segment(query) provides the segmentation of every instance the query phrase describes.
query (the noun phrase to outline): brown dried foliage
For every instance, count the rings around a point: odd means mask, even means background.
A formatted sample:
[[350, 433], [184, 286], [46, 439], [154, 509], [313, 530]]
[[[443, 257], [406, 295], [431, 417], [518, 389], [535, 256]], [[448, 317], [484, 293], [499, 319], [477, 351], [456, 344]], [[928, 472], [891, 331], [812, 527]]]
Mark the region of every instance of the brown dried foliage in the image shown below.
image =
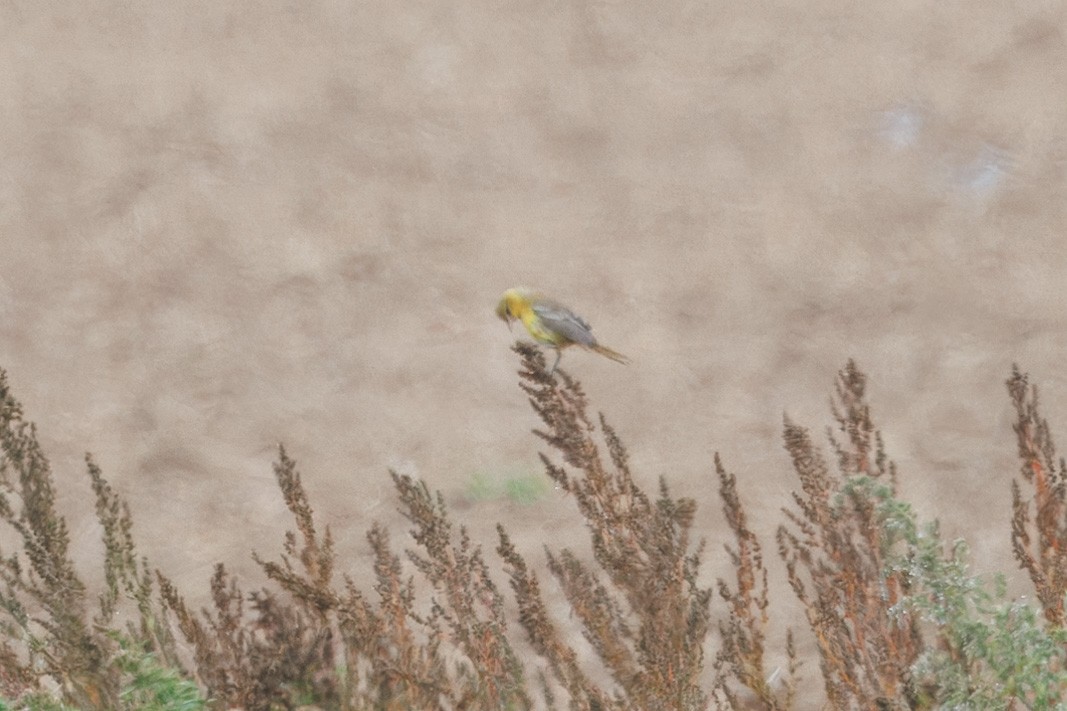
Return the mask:
[[[255, 592], [246, 598], [235, 581], [230, 578], [223, 565], [218, 564], [210, 583], [215, 614], [203, 609], [200, 619], [191, 612], [171, 581], [159, 573], [161, 595], [168, 609], [175, 617], [179, 631], [193, 647], [195, 668], [199, 679], [211, 698], [229, 708], [265, 709], [275, 707], [294, 708], [294, 696], [307, 693], [324, 700], [337, 700], [337, 695], [333, 675], [322, 678], [322, 666], [332, 658], [332, 647], [329, 629], [313, 623], [295, 606], [279, 601], [277, 597], [266, 591]], [[252, 618], [247, 617], [244, 610], [246, 599], [253, 612]]]
[[1017, 437], [1021, 479], [1033, 490], [1034, 515], [1031, 516], [1030, 500], [1024, 500], [1019, 478], [1012, 481], [1012, 544], [1015, 557], [1030, 576], [1047, 620], [1054, 626], [1062, 628], [1065, 623], [1064, 598], [1067, 593], [1067, 471], [1063, 458], [1057, 458], [1056, 450], [1046, 421], [1039, 413], [1037, 388], [1029, 384], [1028, 376], [1015, 367], [1006, 385], [1017, 416], [1013, 428]]
[[736, 477], [723, 467], [720, 457], [715, 454], [715, 465], [726, 520], [734, 536], [735, 546], [723, 545], [736, 573], [736, 582], [733, 589], [722, 578], [717, 581], [719, 594], [728, 607], [728, 616], [718, 623], [721, 639], [721, 646], [715, 661], [716, 678], [715, 683], [716, 700], [720, 708], [740, 708], [744, 706], [735, 683], [747, 689], [755, 704], [770, 711], [784, 711], [794, 706], [798, 667], [791, 629], [787, 634], [786, 644], [788, 667], [780, 689], [770, 682], [780, 674], [767, 671], [765, 664], [766, 629], [769, 621], [768, 610], [769, 605], [767, 571], [763, 564], [762, 549], [757, 536], [749, 529], [746, 516], [736, 486]]
[[269, 578], [287, 594], [287, 603], [265, 591], [252, 596], [254, 613], [251, 624], [244, 621], [237, 585], [227, 583], [221, 565], [212, 584], [216, 614], [203, 613], [204, 623], [188, 611], [172, 584], [161, 578], [163, 593], [186, 639], [195, 646], [197, 672], [212, 698], [246, 709], [295, 708], [303, 698], [330, 708], [411, 709], [415, 708], [494, 709], [530, 708], [521, 667], [507, 640], [502, 597], [494, 587], [480, 552], [463, 529], [455, 537], [441, 498], [433, 498], [425, 484], [393, 473], [405, 515], [415, 526], [411, 533], [420, 549], [408, 552], [408, 559], [435, 593], [427, 614], [420, 610], [412, 578], [404, 578], [400, 558], [389, 549], [388, 535], [377, 525], [367, 534], [374, 556], [376, 604], [347, 576], [335, 585], [333, 544], [329, 528], [320, 536], [295, 463], [282, 449], [274, 471], [299, 533], [287, 533], [282, 557], [276, 562], [256, 558]]
[[[783, 711], [796, 707], [797, 662], [791, 630], [785, 638], [786, 673], [766, 669], [770, 601], [762, 548], [748, 522], [734, 476], [714, 457], [719, 490], [733, 540], [726, 548], [736, 579], [716, 582], [726, 615], [716, 623], [722, 641], [709, 679], [704, 677], [704, 647], [711, 622], [712, 590], [697, 583], [704, 545], [690, 540], [696, 503], [672, 498], [663, 480], [654, 499], [635, 483], [622, 442], [602, 417], [592, 420], [582, 387], [564, 371], [548, 374], [540, 350], [519, 343], [521, 385], [545, 426], [536, 432], [563, 460], [542, 456], [548, 476], [573, 499], [590, 532], [591, 556], [546, 547], [547, 566], [596, 658], [584, 659], [569, 640], [570, 623], [552, 619], [538, 577], [500, 525], [498, 550], [518, 606], [518, 620], [536, 657], [522, 660], [509, 639], [504, 597], [492, 581], [490, 567], [464, 528], [455, 529], [440, 495], [408, 477], [391, 474], [415, 545], [403, 555], [393, 552], [386, 529], [376, 524], [366, 533], [374, 564], [369, 590], [337, 572], [332, 532], [320, 529], [294, 461], [281, 448], [274, 474], [295, 523], [276, 561], [254, 556], [274, 588], [245, 594], [220, 563], [211, 581], [211, 610], [191, 611], [173, 583], [136, 554], [129, 509], [86, 458], [105, 546], [105, 589], [94, 609], [70, 559], [68, 527], [57, 513], [50, 467], [0, 370], [0, 518], [13, 532], [23, 551], [0, 556], [0, 696], [16, 698], [51, 678], [65, 702], [90, 710], [119, 708], [123, 678], [116, 656], [131, 644], [176, 669], [188, 661], [215, 708], [296, 709], [310, 703], [330, 709], [533, 709], [527, 670], [536, 669], [543, 705], [581, 710], [747, 708]], [[851, 361], [839, 375], [831, 405], [838, 428], [828, 434], [837, 465], [832, 469], [805, 429], [785, 420], [785, 445], [802, 485], [776, 538], [794, 592], [803, 606], [818, 648], [826, 696], [834, 709], [897, 709], [925, 707], [908, 674], [923, 645], [915, 620], [891, 609], [908, 593], [907, 581], [885, 563], [890, 540], [879, 507], [896, 488], [896, 477], [865, 403], [865, 378]], [[1025, 485], [1033, 488], [1034, 516], [1019, 479], [1013, 482], [1013, 546], [1020, 565], [1030, 573], [1050, 624], [1062, 628], [1067, 584], [1067, 467], [1058, 459], [1034, 390], [1016, 367], [1009, 382]], [[191, 657], [178, 654], [174, 629], [190, 644]]]
[[[90, 617], [91, 600], [69, 554], [70, 537], [65, 520], [57, 513], [52, 470], [37, 440], [35, 427], [24, 420], [21, 406], [11, 395], [5, 373], [0, 369], [0, 518], [21, 541], [22, 551], [0, 556], [0, 610], [4, 614], [0, 623], [0, 694], [12, 698], [40, 689], [45, 678], [58, 686], [61, 699], [82, 709], [118, 709], [118, 695], [123, 682], [122, 670], [113, 662], [120, 651], [118, 640], [144, 653], [152, 652], [166, 664], [176, 659], [172, 636], [162, 622], [162, 612], [154, 601], [148, 563], [136, 555], [129, 511], [103, 478], [100, 470], [88, 455], [86, 461], [95, 499], [97, 517], [103, 530], [105, 589], [98, 599], [97, 612]], [[120, 611], [125, 600], [133, 601], [135, 610]], [[126, 623], [124, 632], [116, 627], [121, 611]]]
[[837, 472], [831, 470], [806, 430], [785, 419], [785, 445], [800, 479], [802, 492], [793, 494], [798, 511], [784, 510], [791, 525], [780, 526], [777, 535], [779, 551], [786, 564], [789, 582], [803, 606], [817, 642], [825, 690], [833, 709], [911, 709], [915, 700], [909, 681], [909, 668], [923, 648], [917, 623], [906, 615], [891, 619], [889, 609], [907, 593], [907, 583], [901, 574], [887, 570], [885, 555], [889, 544], [871, 488], [851, 485], [858, 476], [885, 483], [895, 490], [895, 471], [884, 455], [880, 434], [874, 429], [864, 397], [865, 377], [851, 360], [838, 376], [835, 400], [831, 404], [843, 441], [830, 432], [830, 440], [838, 461]]
[[[0, 515], [20, 538], [29, 567], [24, 569], [17, 554], [4, 557], [0, 565], [0, 577], [7, 589], [0, 595], [0, 604], [10, 616], [5, 623], [5, 636], [17, 638], [24, 635], [29, 639], [28, 660], [3, 675], [11, 682], [39, 678], [36, 668], [44, 667], [61, 685], [64, 696], [95, 709], [114, 701], [117, 689], [96, 683], [108, 656], [109, 643], [95, 632], [89, 622], [87, 592], [68, 553], [70, 538], [66, 523], [55, 511], [55, 493], [49, 464], [37, 441], [35, 426], [24, 421], [21, 406], [11, 395], [6, 383], [6, 376], [0, 373], [0, 445], [3, 453], [0, 462]], [[5, 656], [18, 656], [7, 648]]]
[[706, 707], [708, 698], [699, 681], [703, 667], [703, 648], [709, 625], [711, 591], [696, 583], [703, 544], [691, 545], [690, 532], [696, 505], [691, 499], [673, 499], [661, 479], [659, 497], [653, 501], [633, 482], [625, 448], [601, 415], [598, 423], [609, 460], [604, 460], [582, 387], [562, 370], [548, 374], [540, 350], [521, 343], [514, 347], [523, 359], [522, 386], [546, 427], [535, 432], [562, 456], [563, 466], [542, 455], [547, 472], [562, 490], [573, 495], [589, 531], [596, 568], [568, 548], [557, 552], [546, 548], [548, 563], [587, 639], [618, 688], [611, 696], [578, 667], [574, 650], [567, 646], [545, 609], [538, 582], [501, 529], [500, 553], [506, 559], [521, 612], [520, 619], [538, 653], [548, 659], [551, 672], [571, 696], [571, 708], [697, 709]]

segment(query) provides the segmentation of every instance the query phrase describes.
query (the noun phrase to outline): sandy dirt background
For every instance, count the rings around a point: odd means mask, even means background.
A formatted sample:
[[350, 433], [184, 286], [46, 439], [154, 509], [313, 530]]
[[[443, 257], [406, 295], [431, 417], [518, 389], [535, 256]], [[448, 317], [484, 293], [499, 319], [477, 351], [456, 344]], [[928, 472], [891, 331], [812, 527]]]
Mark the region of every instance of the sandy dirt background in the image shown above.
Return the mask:
[[[563, 358], [628, 444], [639, 481], [652, 487], [659, 476], [700, 503], [699, 532], [710, 540], [707, 580], [728, 572], [710, 456], [721, 451], [768, 551], [794, 481], [780, 438], [783, 412], [821, 431], [834, 373], [852, 356], [870, 376], [870, 396], [908, 500], [972, 544], [977, 571], [1005, 570], [1022, 592], [1027, 585], [1009, 557], [1009, 483], [1017, 468], [1004, 381], [1016, 361], [1042, 386], [1053, 432], [1067, 433], [1065, 183], [1067, 168], [1067, 12], [1062, 2], [634, 2], [247, 2], [133, 3], [93, 0], [82, 3], [4, 2], [0, 8], [0, 358], [48, 449], [87, 577], [100, 549], [81, 457], [89, 449], [133, 509], [141, 549], [195, 600], [204, 598], [213, 563], [223, 560], [252, 586], [260, 582], [248, 552], [276, 553], [288, 522], [270, 467], [279, 440], [298, 461], [321, 520], [334, 528], [347, 569], [358, 572], [367, 554], [363, 531], [377, 518], [404, 540], [386, 468], [417, 475], [444, 493], [487, 546], [500, 519], [536, 561], [542, 544], [573, 545], [584, 533], [572, 502], [550, 489], [534, 504], [470, 496], [473, 488], [538, 473], [536, 422], [516, 384], [513, 338], [491, 312], [501, 290], [519, 284], [541, 287], [585, 315], [602, 341], [634, 359], [629, 368], [580, 352]], [[779, 577], [772, 602], [787, 617], [797, 613]]]

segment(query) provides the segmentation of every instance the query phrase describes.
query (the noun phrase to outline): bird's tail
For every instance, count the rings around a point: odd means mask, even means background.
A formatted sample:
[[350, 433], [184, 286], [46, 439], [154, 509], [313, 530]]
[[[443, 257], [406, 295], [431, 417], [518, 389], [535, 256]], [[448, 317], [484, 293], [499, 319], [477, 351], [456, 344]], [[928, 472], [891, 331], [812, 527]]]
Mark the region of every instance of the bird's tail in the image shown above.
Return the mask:
[[596, 352], [621, 364], [629, 364], [630, 359], [623, 355], [611, 349], [601, 345], [597, 344], [589, 347]]

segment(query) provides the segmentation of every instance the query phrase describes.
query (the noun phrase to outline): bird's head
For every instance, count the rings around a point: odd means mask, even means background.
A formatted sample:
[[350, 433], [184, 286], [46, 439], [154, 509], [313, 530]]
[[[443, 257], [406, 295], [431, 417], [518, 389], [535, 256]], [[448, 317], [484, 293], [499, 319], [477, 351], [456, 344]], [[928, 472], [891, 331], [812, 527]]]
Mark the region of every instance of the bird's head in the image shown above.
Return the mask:
[[529, 305], [530, 294], [529, 290], [522, 288], [512, 288], [504, 292], [495, 310], [497, 316], [508, 325], [510, 331], [512, 322], [519, 318], [519, 313], [522, 308]]

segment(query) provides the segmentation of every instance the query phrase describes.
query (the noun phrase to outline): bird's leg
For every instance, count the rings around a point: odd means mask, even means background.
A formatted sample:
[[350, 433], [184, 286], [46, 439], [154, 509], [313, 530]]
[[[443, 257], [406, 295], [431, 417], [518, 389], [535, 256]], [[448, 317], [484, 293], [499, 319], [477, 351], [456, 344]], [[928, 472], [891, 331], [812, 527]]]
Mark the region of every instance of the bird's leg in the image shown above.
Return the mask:
[[560, 361], [562, 353], [562, 349], [556, 348], [556, 358], [552, 366], [547, 373], [550, 377], [554, 373]]

